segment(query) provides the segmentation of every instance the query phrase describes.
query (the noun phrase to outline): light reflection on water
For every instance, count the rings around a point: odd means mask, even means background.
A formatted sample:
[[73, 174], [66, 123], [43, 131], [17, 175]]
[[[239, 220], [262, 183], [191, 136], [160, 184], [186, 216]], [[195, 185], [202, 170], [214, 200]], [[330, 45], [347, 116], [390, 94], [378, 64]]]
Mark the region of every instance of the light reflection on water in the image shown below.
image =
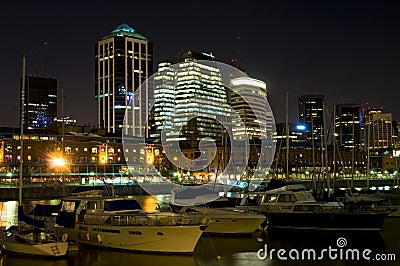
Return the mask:
[[[257, 259], [257, 251], [266, 244], [270, 248], [298, 249], [311, 248], [318, 250], [331, 246], [336, 247], [336, 241], [339, 236], [347, 239], [349, 248], [363, 249], [368, 248], [377, 253], [395, 253], [398, 261], [381, 263], [360, 261], [335, 261], [325, 260], [322, 264], [335, 266], [348, 265], [386, 265], [391, 266], [400, 265], [400, 218], [394, 218], [386, 219], [381, 234], [371, 234], [367, 232], [355, 234], [331, 233], [318, 234], [314, 233], [300, 234], [283, 233], [267, 234], [262, 239], [260, 234], [249, 237], [213, 237], [205, 235], [200, 238], [193, 255], [162, 255], [125, 252], [85, 247], [81, 247], [80, 251], [71, 253], [67, 258], [58, 260], [50, 260], [34, 258], [27, 258], [4, 254], [0, 258], [0, 266], [20, 265], [61, 266], [84, 266], [89, 265], [106, 266], [111, 265], [115, 266], [136, 265], [157, 265], [174, 266], [183, 265], [187, 266], [198, 265], [231, 265], [242, 266], [265, 265], [272, 266], [295, 265], [321, 265], [321, 261], [301, 261], [261, 260]], [[0, 202], [1, 217], [12, 217], [12, 213], [16, 214], [17, 202]], [[151, 197], [141, 197], [140, 202], [145, 211], [155, 211], [159, 202]], [[46, 201], [41, 203], [50, 203]]]
[[5, 202], [0, 202], [0, 224], [1, 228], [7, 228], [11, 226], [12, 225], [16, 225], [18, 221], [17, 216], [17, 212], [18, 202], [16, 201], [7, 201]]

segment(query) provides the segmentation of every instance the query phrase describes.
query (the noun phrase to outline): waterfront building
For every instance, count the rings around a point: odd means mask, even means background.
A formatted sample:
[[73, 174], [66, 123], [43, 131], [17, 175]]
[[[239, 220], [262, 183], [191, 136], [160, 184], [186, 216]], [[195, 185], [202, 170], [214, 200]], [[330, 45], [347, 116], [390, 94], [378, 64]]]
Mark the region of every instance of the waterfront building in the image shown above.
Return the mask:
[[[322, 153], [321, 151], [313, 151], [312, 148], [292, 147], [289, 150], [289, 173], [291, 177], [311, 178], [316, 175], [321, 175], [334, 169], [333, 162], [335, 160], [335, 172], [332, 176], [341, 177], [349, 177], [354, 176], [355, 178], [367, 175], [366, 174], [367, 166], [367, 151], [357, 150], [353, 151], [348, 149], [340, 151], [340, 156], [338, 156], [338, 152], [333, 150], [333, 146], [329, 145], [328, 144], [326, 153]], [[277, 147], [274, 164], [271, 170], [278, 177], [286, 177], [286, 147]], [[326, 154], [328, 157], [328, 164], [327, 166], [322, 163]]]
[[336, 143], [339, 148], [352, 149], [361, 149], [362, 144], [361, 133], [361, 124], [362, 120], [361, 113], [361, 105], [348, 103], [335, 105], [334, 123]]
[[189, 50], [176, 56], [171, 63], [167, 61], [159, 64], [160, 71], [155, 78], [155, 89], [154, 94], [155, 102], [155, 119], [158, 130], [162, 130], [164, 124], [168, 125], [169, 134], [165, 137], [167, 141], [181, 141], [190, 147], [198, 147], [198, 144], [201, 139], [208, 137], [216, 141], [217, 145], [222, 145], [223, 126], [219, 122], [230, 123], [230, 110], [228, 104], [229, 98], [228, 93], [223, 84], [221, 74], [219, 68], [203, 63], [198, 62], [198, 60], [206, 60], [211, 61], [215, 59], [211, 54], [201, 53]]
[[[306, 147], [305, 126], [301, 124], [288, 123], [289, 133], [289, 148], [304, 148]], [[286, 140], [287, 136], [285, 126], [286, 128], [285, 123], [277, 123], [276, 126], [276, 133], [274, 136], [274, 143], [275, 141], [277, 149], [282, 149], [286, 148]]]
[[[148, 120], [150, 112], [149, 105], [152, 98], [152, 93], [147, 83], [142, 87], [139, 93], [134, 97], [136, 91], [140, 86], [153, 72], [152, 61], [153, 63], [153, 47], [151, 42], [144, 36], [126, 24], [122, 24], [103, 37], [97, 42], [95, 52], [95, 99], [97, 102], [97, 126], [101, 129], [105, 129], [107, 133], [114, 133], [121, 134], [124, 123], [125, 112], [127, 111], [131, 118], [129, 126], [125, 127], [125, 133], [132, 134], [143, 137], [147, 137], [149, 124]], [[147, 136], [141, 136], [143, 131]]]
[[325, 100], [323, 95], [316, 95], [311, 94], [307, 95], [299, 96], [299, 123], [304, 125], [305, 129], [307, 142], [306, 142], [308, 147], [321, 147], [323, 143], [323, 138], [325, 137], [324, 120], [324, 116]]
[[160, 132], [166, 128], [171, 128], [172, 124], [169, 118], [173, 116], [174, 112], [175, 104], [175, 78], [176, 72], [174, 68], [172, 68], [172, 62], [167, 61], [165, 62], [161, 62], [158, 66], [157, 74], [154, 77], [154, 114], [155, 132], [153, 137], [160, 138]]
[[262, 81], [247, 77], [236, 78], [231, 79], [231, 103], [232, 109], [236, 112], [237, 116], [236, 118], [232, 118], [232, 126], [233, 139], [242, 140], [246, 138], [251, 139], [262, 139], [267, 137], [267, 128], [272, 131], [271, 118], [271, 112], [268, 107], [267, 96], [267, 91], [266, 84]]
[[392, 135], [393, 131], [392, 124], [392, 113], [383, 113], [382, 108], [376, 108], [374, 109], [368, 109], [364, 110], [364, 132], [365, 144], [367, 149], [372, 150], [386, 149], [391, 148], [392, 144]]
[[[124, 153], [120, 138], [112, 137], [105, 137], [89, 133], [72, 133], [64, 134], [64, 140], [62, 140], [62, 134], [52, 133], [54, 134], [24, 134], [24, 177], [44, 179], [49, 178], [58, 178], [61, 172], [65, 172], [66, 175], [76, 177], [82, 176], [89, 177], [89, 172], [93, 176], [98, 174], [113, 173], [119, 177], [125, 164]], [[18, 176], [18, 169], [20, 158], [20, 136], [18, 131], [10, 130], [2, 128], [0, 134], [0, 177], [14, 177]], [[63, 165], [61, 170], [60, 166], [60, 161]], [[126, 169], [124, 175], [128, 173]]]
[[54, 120], [57, 116], [57, 80], [52, 78], [45, 77], [31, 76], [26, 76], [25, 80], [25, 95], [23, 95], [24, 113], [24, 119], [23, 124], [25, 130], [46, 129], [53, 124]]

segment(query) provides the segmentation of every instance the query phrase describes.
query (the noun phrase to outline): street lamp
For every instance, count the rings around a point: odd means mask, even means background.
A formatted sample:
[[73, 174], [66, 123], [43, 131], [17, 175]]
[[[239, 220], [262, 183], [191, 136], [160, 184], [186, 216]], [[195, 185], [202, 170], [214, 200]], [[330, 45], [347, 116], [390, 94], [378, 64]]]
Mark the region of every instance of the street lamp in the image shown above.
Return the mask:
[[65, 159], [62, 157], [54, 157], [51, 159], [51, 163], [54, 168], [60, 170], [61, 168], [62, 177], [61, 175], [62, 181], [62, 185], [63, 191], [62, 193], [64, 197], [65, 195], [65, 184], [64, 169], [66, 165]]
[[106, 161], [107, 163], [106, 158], [105, 160], [103, 156], [100, 161], [101, 165], [103, 165], [103, 174], [105, 178], [106, 176]]
[[10, 185], [12, 182], [12, 175], [14, 175], [10, 172], [9, 172], [5, 175], [8, 175], [6, 176], [10, 178]]
[[52, 163], [53, 167], [63, 167], [65, 166], [65, 162], [64, 158], [56, 157], [52, 159]]

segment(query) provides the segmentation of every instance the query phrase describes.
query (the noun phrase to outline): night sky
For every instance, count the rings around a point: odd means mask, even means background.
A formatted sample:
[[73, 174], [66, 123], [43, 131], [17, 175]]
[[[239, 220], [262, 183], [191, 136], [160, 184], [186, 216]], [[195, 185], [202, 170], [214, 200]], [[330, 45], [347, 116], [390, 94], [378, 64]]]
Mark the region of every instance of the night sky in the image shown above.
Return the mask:
[[1, 52], [0, 69], [0, 126], [18, 126], [19, 109], [19, 77], [21, 73], [21, 54], [26, 53], [28, 62], [27, 74], [47, 75], [58, 79], [59, 88], [65, 91], [65, 114], [77, 119], [80, 124], [96, 125], [96, 107], [94, 97], [94, 49], [96, 41], [122, 23], [126, 23], [154, 43], [154, 63], [170, 58], [182, 51], [190, 49], [212, 52], [219, 61], [227, 62], [239, 56], [242, 69], [251, 76], [265, 81], [268, 86], [269, 101], [277, 122], [284, 122], [284, 91], [289, 91], [290, 122], [296, 122], [298, 110], [297, 100], [300, 95], [309, 93], [324, 94], [331, 113], [333, 104], [345, 102], [368, 103], [372, 107], [383, 107], [385, 112], [392, 112], [394, 120], [400, 120], [400, 67], [400, 6], [394, 1], [264, 1], [207, 1], [82, 1], [3, 1], [0, 5]]

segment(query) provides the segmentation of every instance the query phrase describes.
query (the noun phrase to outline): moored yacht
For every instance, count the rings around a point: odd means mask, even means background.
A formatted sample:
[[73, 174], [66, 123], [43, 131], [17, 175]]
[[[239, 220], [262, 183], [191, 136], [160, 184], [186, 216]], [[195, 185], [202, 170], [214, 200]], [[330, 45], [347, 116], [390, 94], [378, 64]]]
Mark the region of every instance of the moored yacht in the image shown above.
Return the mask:
[[192, 253], [205, 227], [201, 217], [190, 217], [183, 215], [167, 212], [149, 213], [143, 212], [137, 201], [131, 198], [106, 197], [94, 192], [67, 197], [62, 200], [62, 206], [57, 219], [56, 231], [60, 234], [62, 234], [71, 241], [75, 241], [81, 244], [86, 245], [125, 250], [145, 252], [176, 253]]
[[237, 208], [256, 211], [266, 215], [268, 228], [269, 229], [323, 230], [380, 230], [385, 219], [389, 215], [389, 211], [383, 210], [376, 210], [372, 208], [349, 209], [341, 202], [336, 201], [326, 202], [317, 202], [310, 191], [305, 189], [304, 185], [289, 185], [279, 188], [267, 191], [259, 192], [246, 192], [240, 204]]
[[261, 228], [261, 224], [266, 220], [265, 216], [254, 212], [250, 212], [233, 208], [216, 208], [193, 206], [189, 207], [185, 206], [180, 209], [179, 213], [192, 214], [200, 214], [206, 217], [208, 225], [204, 232], [209, 234], [234, 235], [246, 235], [251, 234]]
[[[10, 253], [28, 256], [40, 256], [54, 258], [66, 256], [68, 249], [68, 243], [55, 238], [54, 235], [39, 230], [39, 228], [27, 229], [23, 227], [21, 220], [19, 216], [18, 226], [12, 226], [6, 230], [0, 230], [0, 244], [1, 250]], [[22, 213], [23, 207], [23, 170], [24, 135], [23, 131], [24, 127], [24, 106], [22, 103], [20, 112], [21, 116], [20, 133], [19, 140], [20, 138], [20, 147], [19, 176], [18, 188], [19, 186], [18, 199], [19, 205], [18, 210], [19, 214]], [[22, 57], [22, 86], [21, 95], [24, 96], [25, 87], [26, 57], [24, 54]]]
[[1, 249], [8, 253], [27, 256], [35, 256], [53, 258], [62, 257], [66, 255], [69, 247], [68, 242], [63, 241], [55, 239], [53, 235], [42, 232], [39, 232], [31, 230], [22, 230], [17, 227], [12, 227], [7, 230], [2, 232], [2, 236], [0, 237]]

